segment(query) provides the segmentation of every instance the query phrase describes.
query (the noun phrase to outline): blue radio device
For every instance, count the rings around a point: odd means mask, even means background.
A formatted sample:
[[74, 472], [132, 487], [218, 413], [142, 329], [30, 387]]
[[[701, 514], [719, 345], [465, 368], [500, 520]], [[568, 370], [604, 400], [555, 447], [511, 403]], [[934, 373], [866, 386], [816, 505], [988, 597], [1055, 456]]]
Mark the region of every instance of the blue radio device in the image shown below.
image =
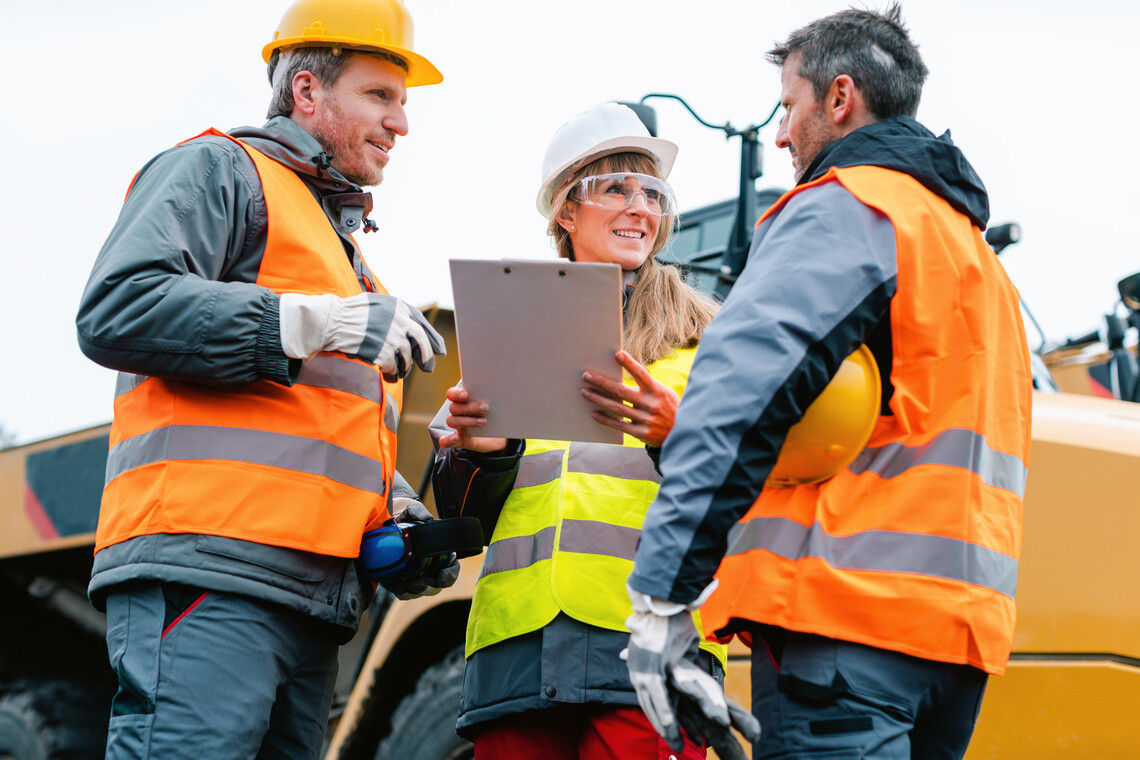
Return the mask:
[[483, 550], [484, 538], [480, 522], [472, 517], [436, 519], [430, 522], [413, 524], [399, 523], [384, 526], [364, 534], [358, 563], [365, 577], [375, 581], [391, 581], [408, 580], [431, 573], [447, 562], [452, 554], [460, 558], [477, 555]]

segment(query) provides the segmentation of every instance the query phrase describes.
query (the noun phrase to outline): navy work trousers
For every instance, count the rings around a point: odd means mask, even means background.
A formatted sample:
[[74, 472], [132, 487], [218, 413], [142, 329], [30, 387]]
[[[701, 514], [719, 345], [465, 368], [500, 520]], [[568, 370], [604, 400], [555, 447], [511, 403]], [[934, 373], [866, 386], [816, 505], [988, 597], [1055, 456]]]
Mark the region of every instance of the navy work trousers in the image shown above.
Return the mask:
[[761, 741], [752, 749], [754, 760], [805, 758], [826, 760], [960, 760], [966, 751], [980, 708], [988, 675], [970, 666], [935, 662], [877, 648], [765, 626], [753, 632], [752, 667], [752, 711], [762, 725]]
[[319, 758], [336, 680], [338, 647], [331, 627], [297, 612], [255, 599], [169, 584], [132, 585], [109, 595], [107, 602], [107, 639], [111, 665], [118, 677], [119, 689], [113, 701], [106, 754], [107, 760], [251, 760]]

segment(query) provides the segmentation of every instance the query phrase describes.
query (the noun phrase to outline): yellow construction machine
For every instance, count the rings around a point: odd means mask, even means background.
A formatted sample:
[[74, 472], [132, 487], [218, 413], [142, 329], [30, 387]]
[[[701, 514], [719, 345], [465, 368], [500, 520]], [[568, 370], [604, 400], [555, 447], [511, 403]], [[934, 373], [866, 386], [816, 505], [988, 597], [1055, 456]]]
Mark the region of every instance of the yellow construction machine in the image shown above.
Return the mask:
[[[1120, 342], [1105, 350], [1116, 362], [1118, 398], [1094, 398], [1076, 375], [1061, 383], [1082, 393], [1061, 392], [1043, 360], [1036, 362], [1032, 452], [1025, 503], [1025, 526], [1017, 597], [1018, 621], [1008, 674], [991, 680], [968, 759], [1049, 760], [1083, 757], [1132, 759], [1140, 753], [1132, 721], [1140, 693], [1140, 554], [1133, 549], [1140, 532], [1140, 510], [1130, 506], [1140, 471], [1140, 404], [1124, 401], [1129, 349]], [[85, 595], [107, 452], [109, 425], [0, 451], [0, 760], [51, 760], [101, 758], [114, 679], [107, 662], [104, 617], [91, 607]], [[481, 557], [464, 559], [458, 584], [436, 596], [401, 603], [382, 593], [366, 614], [358, 635], [341, 650], [340, 674], [327, 739], [325, 760], [458, 760], [472, 757], [471, 747], [453, 733], [463, 670], [464, 630]], [[742, 265], [747, 226], [781, 193], [775, 190], [755, 192], [759, 153], [742, 151], [741, 197], [686, 213], [674, 242], [662, 259], [682, 265], [692, 282], [725, 293]], [[459, 375], [452, 311], [432, 307], [425, 311], [448, 342], [448, 353], [430, 376], [415, 371], [406, 381], [404, 411], [399, 430], [398, 468], [432, 507], [429, 478], [432, 449], [426, 427]], [[731, 650], [727, 691], [743, 705], [750, 700], [748, 654], [736, 644]], [[1067, 348], [1043, 350], [1057, 368]], [[733, 134], [755, 142], [756, 126]], [[1127, 305], [1140, 288], [1121, 293]], [[1124, 332], [1140, 327], [1125, 320]]]
[[[991, 680], [969, 759], [1132, 758], [1137, 752], [1132, 720], [1140, 693], [1140, 556], [1132, 547], [1140, 530], [1140, 511], [1130, 506], [1140, 468], [1140, 404], [1040, 389], [1034, 393], [1033, 445], [1025, 505], [1025, 530], [1017, 595], [1018, 623], [1008, 674]], [[100, 757], [113, 681], [103, 644], [104, 622], [85, 599], [107, 444], [107, 425], [0, 452], [0, 717], [0, 758], [19, 760]], [[437, 596], [403, 603], [381, 596], [369, 611], [357, 637], [344, 648], [326, 759], [454, 760], [470, 756], [470, 747], [454, 734], [458, 694], [462, 684], [464, 628], [481, 557], [466, 558], [458, 584]], [[431, 508], [427, 475], [432, 453], [425, 427], [441, 403], [444, 390], [458, 379], [452, 312], [434, 308], [428, 312], [452, 349], [433, 374], [409, 376], [400, 434], [399, 467], [415, 486], [417, 478]], [[727, 690], [745, 705], [750, 697], [747, 652], [732, 648]], [[710, 229], [723, 224], [712, 209], [704, 209]]]

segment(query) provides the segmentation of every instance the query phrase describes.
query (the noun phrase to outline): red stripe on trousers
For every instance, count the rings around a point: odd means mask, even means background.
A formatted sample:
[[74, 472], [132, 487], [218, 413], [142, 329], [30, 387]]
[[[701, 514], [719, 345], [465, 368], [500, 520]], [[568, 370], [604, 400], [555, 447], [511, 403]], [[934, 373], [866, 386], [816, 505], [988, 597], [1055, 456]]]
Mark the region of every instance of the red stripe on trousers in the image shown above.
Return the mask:
[[205, 592], [199, 597], [165, 628], [160, 636], [160, 640], [163, 638], [177, 625], [197, 606], [207, 597], [209, 592]]

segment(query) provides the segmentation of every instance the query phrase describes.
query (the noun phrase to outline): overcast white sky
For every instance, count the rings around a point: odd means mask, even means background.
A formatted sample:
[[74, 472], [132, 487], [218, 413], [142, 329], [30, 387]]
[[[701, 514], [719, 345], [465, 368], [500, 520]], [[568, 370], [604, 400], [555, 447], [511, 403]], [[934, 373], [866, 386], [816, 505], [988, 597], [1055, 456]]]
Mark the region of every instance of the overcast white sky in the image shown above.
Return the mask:
[[[0, 263], [0, 422], [24, 442], [108, 421], [114, 374], [89, 362], [75, 345], [74, 316], [80, 292], [132, 175], [152, 155], [207, 128], [262, 123], [269, 93], [259, 49], [268, 41], [289, 0], [200, 0], [172, 5], [145, 0], [45, 0], [6, 8], [8, 95], [0, 112], [2, 253]], [[812, 19], [848, 6], [843, 0], [658, 2], [502, 0], [406, 0], [416, 23], [416, 48], [444, 72], [445, 84], [409, 91], [410, 135], [397, 143], [373, 213], [382, 230], [360, 240], [370, 264], [391, 291], [416, 304], [451, 301], [446, 261], [451, 257], [552, 256], [534, 204], [541, 154], [550, 135], [564, 120], [597, 101], [638, 99], [648, 92], [679, 93], [706, 121], [741, 126], [763, 119], [779, 98], [777, 71], [762, 58], [773, 42]], [[918, 118], [938, 134], [948, 127], [989, 188], [993, 222], [1020, 221], [1025, 239], [1002, 258], [1050, 339], [1091, 331], [1116, 299], [1115, 282], [1140, 268], [1133, 226], [1140, 189], [1140, 155], [1130, 137], [1140, 111], [1131, 87], [1140, 4], [1127, 0], [908, 0], [903, 12], [931, 70]], [[682, 147], [671, 179], [683, 209], [729, 198], [737, 193], [739, 145], [696, 123], [678, 104], [657, 101], [660, 133]], [[775, 125], [764, 130], [765, 174], [758, 187], [790, 187], [790, 160], [773, 145]]]

